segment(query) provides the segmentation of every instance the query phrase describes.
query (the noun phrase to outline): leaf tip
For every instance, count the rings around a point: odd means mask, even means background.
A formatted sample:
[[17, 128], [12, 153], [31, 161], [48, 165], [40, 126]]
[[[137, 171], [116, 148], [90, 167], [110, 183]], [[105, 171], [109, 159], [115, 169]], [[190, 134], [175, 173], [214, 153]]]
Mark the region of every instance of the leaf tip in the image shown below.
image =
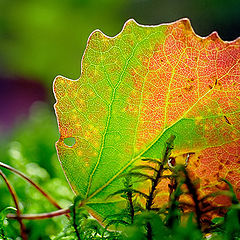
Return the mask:
[[191, 23], [189, 19], [187, 18], [183, 18], [179, 20], [178, 21], [182, 23], [186, 29], [191, 29]]
[[64, 77], [60, 75], [59, 75], [57, 76], [56, 76], [53, 82], [53, 89], [55, 96], [56, 99], [56, 94], [58, 90], [57, 90], [59, 85], [61, 85], [67, 80], [69, 80]]
[[190, 20], [187, 18], [184, 18], [180, 19], [172, 23], [169, 23], [169, 25], [175, 24], [174, 23], [178, 25], [178, 27], [187, 31], [193, 31], [193, 30]]
[[126, 25], [132, 25], [130, 24], [134, 25], [138, 25], [138, 24], [135, 19], [131, 18], [132, 19], [128, 19], [125, 24]]
[[59, 80], [60, 81], [63, 77], [60, 75], [59, 75], [55, 77], [53, 83], [53, 89], [55, 93], [56, 86]]
[[214, 41], [220, 38], [217, 32], [215, 31], [213, 32], [209, 35], [209, 39], [210, 38]]

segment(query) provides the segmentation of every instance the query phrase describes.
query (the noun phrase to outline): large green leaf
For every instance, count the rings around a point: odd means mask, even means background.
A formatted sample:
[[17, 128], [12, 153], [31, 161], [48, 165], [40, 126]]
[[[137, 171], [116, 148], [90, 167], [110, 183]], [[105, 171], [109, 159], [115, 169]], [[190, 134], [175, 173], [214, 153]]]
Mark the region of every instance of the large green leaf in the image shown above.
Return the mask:
[[[187, 18], [170, 24], [165, 24], [157, 26], [141, 26], [133, 20], [127, 21], [121, 33], [113, 38], [106, 36], [98, 30], [92, 33], [82, 60], [81, 76], [77, 81], [70, 80], [60, 76], [55, 79], [54, 90], [57, 101], [55, 107], [59, 125], [60, 137], [57, 143], [57, 149], [59, 157], [67, 178], [74, 192], [80, 195], [93, 214], [101, 218], [115, 211], [120, 203], [120, 199], [106, 199], [107, 196], [122, 187], [122, 181], [118, 176], [133, 166], [141, 156], [154, 157], [161, 157], [166, 139], [172, 134], [176, 135], [175, 146], [172, 154], [179, 161], [187, 158], [189, 162], [188, 167], [197, 176], [201, 178], [201, 189], [204, 194], [219, 185], [219, 176], [230, 180], [238, 193], [240, 186], [240, 149], [239, 144], [240, 132], [240, 84], [239, 77], [240, 39], [230, 42], [223, 42], [215, 32], [205, 38], [201, 38], [194, 33]], [[165, 200], [163, 196], [167, 194], [167, 185], [163, 182], [161, 186], [163, 191], [160, 201]], [[73, 137], [75, 141], [72, 147], [66, 144], [66, 139]]]

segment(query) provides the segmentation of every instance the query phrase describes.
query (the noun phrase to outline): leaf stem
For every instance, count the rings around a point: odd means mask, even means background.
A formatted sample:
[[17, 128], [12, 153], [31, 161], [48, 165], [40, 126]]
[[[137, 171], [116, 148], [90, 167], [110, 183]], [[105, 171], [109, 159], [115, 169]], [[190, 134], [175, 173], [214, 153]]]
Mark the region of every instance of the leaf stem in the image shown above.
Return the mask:
[[27, 181], [41, 193], [48, 201], [58, 209], [62, 209], [54, 199], [48, 194], [39, 186], [23, 173], [16, 169], [4, 163], [0, 162], [0, 167], [2, 167], [9, 170], [14, 173], [18, 175]]
[[26, 228], [23, 222], [22, 223], [22, 218], [20, 218], [21, 212], [19, 206], [19, 204], [18, 199], [16, 193], [14, 189], [8, 180], [5, 174], [0, 170], [0, 174], [3, 179], [4, 180], [11, 195], [15, 205], [17, 211], [16, 218], [18, 221], [20, 226], [21, 236], [23, 240], [27, 240]]
[[64, 209], [62, 209], [55, 211], [46, 213], [36, 214], [23, 214], [18, 216], [15, 214], [9, 214], [8, 213], [7, 218], [11, 219], [15, 219], [19, 218], [20, 219], [33, 220], [37, 220], [50, 218], [59, 216], [64, 215], [68, 215], [70, 213], [70, 209], [68, 208]]

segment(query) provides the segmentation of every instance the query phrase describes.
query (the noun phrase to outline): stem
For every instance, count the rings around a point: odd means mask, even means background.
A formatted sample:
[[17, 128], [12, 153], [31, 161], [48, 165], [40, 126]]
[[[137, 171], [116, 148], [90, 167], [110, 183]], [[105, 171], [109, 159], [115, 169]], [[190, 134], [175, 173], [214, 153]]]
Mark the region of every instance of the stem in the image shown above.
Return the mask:
[[130, 212], [131, 220], [132, 225], [134, 221], [134, 208], [132, 198], [132, 192], [128, 192], [127, 195], [127, 196], [129, 203]]
[[45, 219], [54, 217], [64, 215], [68, 215], [70, 213], [70, 209], [68, 207], [67, 209], [63, 209], [51, 212], [38, 214], [23, 214], [18, 216], [14, 214], [9, 214], [8, 213], [7, 218], [12, 219], [19, 219], [17, 218], [21, 219], [34, 220]]
[[171, 178], [170, 184], [168, 185], [169, 189], [169, 202], [173, 201], [172, 200], [172, 196], [176, 196], [172, 194], [176, 193], [175, 192], [177, 187], [177, 183], [176, 178]]
[[164, 156], [163, 161], [158, 164], [160, 165], [156, 175], [154, 178], [154, 180], [152, 182], [151, 191], [150, 191], [148, 200], [146, 204], [146, 208], [147, 210], [151, 210], [151, 207], [153, 203], [154, 195], [155, 192], [160, 179], [163, 173], [165, 164], [167, 163], [169, 153], [172, 148], [167, 145], [166, 150], [164, 154]]
[[80, 234], [77, 227], [76, 218], [76, 208], [74, 203], [73, 210], [73, 226], [78, 240], [82, 240], [80, 238]]
[[[150, 189], [149, 197], [146, 203], [146, 208], [148, 211], [151, 210], [153, 203], [154, 198], [154, 194], [156, 190], [158, 184], [161, 178], [162, 174], [164, 170], [164, 166], [167, 161], [167, 157], [165, 157], [169, 155], [165, 153], [169, 152], [167, 151], [168, 147], [165, 152], [163, 162], [161, 162], [159, 168], [155, 177], [152, 182], [151, 191]], [[147, 238], [148, 240], [152, 240], [152, 228], [150, 222], [147, 222]]]
[[187, 185], [189, 192], [192, 196], [193, 201], [195, 205], [196, 217], [198, 228], [201, 229], [201, 221], [200, 221], [202, 213], [199, 205], [198, 195], [197, 191], [190, 178], [187, 171], [185, 170], [187, 169], [184, 169], [185, 179], [185, 184]]
[[0, 174], [3, 179], [5, 182], [12, 197], [16, 208], [17, 210], [16, 218], [18, 221], [20, 225], [21, 236], [23, 240], [27, 240], [26, 229], [25, 225], [23, 223], [21, 218], [20, 217], [21, 212], [20, 211], [18, 199], [16, 193], [14, 189], [3, 172], [0, 169]]
[[62, 209], [54, 199], [49, 195], [39, 186], [35, 183], [28, 177], [25, 174], [10, 166], [1, 162], [0, 163], [0, 167], [2, 167], [9, 170], [14, 173], [18, 175], [27, 181], [39, 191], [49, 202], [57, 208], [60, 209]]
[[[149, 195], [149, 197], [146, 203], [146, 208], [148, 211], [152, 209], [153, 202], [156, 189], [160, 181], [162, 176], [165, 169], [164, 167], [166, 164], [168, 160], [169, 156], [170, 153], [173, 148], [172, 144], [175, 138], [176, 137], [172, 135], [167, 141], [166, 144], [166, 149], [164, 153], [163, 160], [162, 162], [157, 163], [159, 166], [158, 172], [153, 175], [155, 175], [153, 180], [152, 182], [151, 189]], [[150, 223], [151, 222], [147, 222], [147, 226], [146, 224], [147, 230], [147, 238], [148, 240], [152, 240], [152, 227]]]
[[177, 222], [178, 223], [180, 222], [180, 218], [178, 214], [178, 212], [180, 208], [179, 200], [181, 193], [180, 186], [181, 188], [182, 183], [178, 183], [175, 178], [172, 178], [171, 181], [170, 187], [169, 202], [169, 206], [168, 215], [166, 221], [166, 226], [173, 228], [175, 223]]
[[152, 240], [152, 228], [150, 222], [147, 222], [147, 238], [148, 240]]

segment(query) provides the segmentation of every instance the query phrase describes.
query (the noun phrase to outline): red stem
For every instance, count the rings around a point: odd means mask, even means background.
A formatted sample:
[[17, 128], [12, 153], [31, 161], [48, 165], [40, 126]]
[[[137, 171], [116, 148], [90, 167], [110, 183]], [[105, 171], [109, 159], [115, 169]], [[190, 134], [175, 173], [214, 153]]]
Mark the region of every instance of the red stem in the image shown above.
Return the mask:
[[70, 213], [70, 209], [68, 207], [67, 209], [63, 209], [51, 212], [38, 214], [23, 214], [18, 216], [14, 214], [8, 214], [7, 217], [11, 219], [16, 219], [18, 218], [23, 219], [34, 220], [50, 218], [62, 215], [68, 215]]
[[22, 221], [21, 214], [20, 210], [19, 205], [18, 199], [16, 193], [14, 189], [3, 172], [0, 169], [0, 174], [1, 176], [5, 182], [12, 197], [17, 211], [16, 218], [18, 221], [20, 225], [21, 235], [21, 236], [23, 240], [27, 240], [26, 229], [26, 228]]
[[18, 175], [27, 181], [32, 185], [44, 196], [45, 196], [48, 201], [57, 208], [60, 209], [62, 209], [54, 199], [49, 195], [39, 186], [35, 183], [28, 177], [25, 174], [10, 166], [1, 162], [0, 163], [0, 167], [2, 167], [9, 170], [14, 173]]

